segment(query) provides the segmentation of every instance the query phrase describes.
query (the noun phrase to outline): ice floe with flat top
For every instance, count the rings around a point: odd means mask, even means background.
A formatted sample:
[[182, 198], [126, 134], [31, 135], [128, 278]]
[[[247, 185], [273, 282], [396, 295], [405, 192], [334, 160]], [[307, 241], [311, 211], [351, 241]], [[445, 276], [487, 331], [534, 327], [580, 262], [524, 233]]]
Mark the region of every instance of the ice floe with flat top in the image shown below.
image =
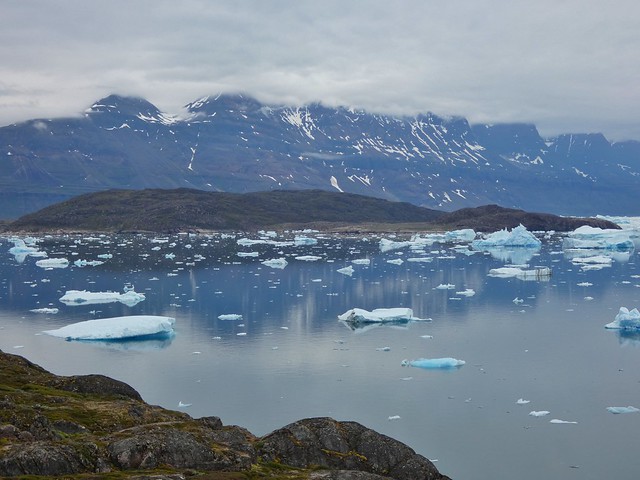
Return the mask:
[[67, 268], [69, 265], [69, 260], [65, 258], [47, 258], [40, 260], [36, 261], [36, 266], [47, 269], [60, 268]]
[[489, 271], [488, 276], [500, 278], [517, 278], [521, 280], [530, 281], [540, 280], [547, 281], [549, 280], [552, 274], [552, 270], [547, 267], [536, 267], [532, 269], [511, 266], [509, 267], [503, 267], [491, 269]]
[[465, 361], [450, 357], [446, 357], [442, 358], [422, 358], [414, 360], [403, 360], [402, 363], [403, 366], [410, 366], [419, 368], [430, 369], [451, 369], [459, 367], [465, 364]]
[[614, 414], [637, 413], [640, 412], [640, 409], [637, 408], [633, 406], [620, 407], [616, 407], [612, 406], [613, 407], [607, 407], [606, 410], [611, 413]]
[[627, 230], [604, 229], [584, 225], [571, 232], [563, 239], [563, 250], [582, 249], [622, 250], [630, 250], [634, 249], [634, 243], [631, 237], [631, 232]]
[[636, 308], [630, 310], [625, 307], [621, 307], [613, 322], [606, 324], [604, 328], [610, 329], [625, 330], [640, 331], [640, 311]]
[[413, 310], [410, 308], [397, 307], [395, 308], [381, 308], [370, 311], [358, 308], [353, 308], [338, 316], [338, 320], [345, 322], [361, 322], [378, 323], [402, 321], [428, 321], [428, 319], [421, 319], [413, 316]]
[[106, 291], [108, 292], [92, 292], [84, 290], [69, 290], [58, 300], [69, 306], [74, 306], [92, 304], [98, 304], [118, 302], [122, 303], [128, 306], [133, 306], [146, 299], [145, 295], [131, 290], [121, 294], [116, 292]]
[[288, 263], [285, 258], [277, 258], [275, 259], [269, 259], [262, 262], [261, 263], [266, 266], [271, 268], [278, 269], [284, 269], [288, 264]]
[[84, 321], [72, 324], [53, 330], [48, 330], [43, 333], [56, 337], [72, 340], [103, 341], [113, 341], [130, 339], [153, 338], [168, 337], [173, 335], [175, 319], [171, 317], [143, 315], [136, 316], [126, 316]]

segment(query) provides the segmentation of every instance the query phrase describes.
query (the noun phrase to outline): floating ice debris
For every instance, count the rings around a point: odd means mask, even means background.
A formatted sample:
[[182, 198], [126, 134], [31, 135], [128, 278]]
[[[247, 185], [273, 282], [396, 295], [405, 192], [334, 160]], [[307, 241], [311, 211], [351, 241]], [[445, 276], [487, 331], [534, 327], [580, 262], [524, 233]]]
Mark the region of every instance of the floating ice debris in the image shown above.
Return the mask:
[[578, 285], [576, 286], [587, 287], [592, 286], [593, 284], [589, 282], [581, 282], [576, 284]]
[[343, 274], [343, 275], [352, 276], [354, 272], [354, 268], [350, 265], [349, 266], [342, 268], [338, 269], [337, 272]]
[[629, 310], [625, 307], [620, 307], [619, 311], [615, 318], [613, 322], [605, 325], [605, 328], [609, 329], [630, 330], [640, 330], [640, 311], [636, 308]]
[[548, 411], [543, 410], [541, 411], [533, 411], [529, 412], [529, 414], [530, 416], [539, 417], [545, 416], [551, 413]]
[[472, 229], [462, 229], [446, 232], [445, 232], [444, 236], [446, 241], [453, 242], [470, 242], [474, 240], [476, 236], [476, 232]]
[[376, 351], [382, 351], [387, 352], [391, 350], [391, 348], [387, 346], [383, 347], [376, 348]]
[[373, 323], [382, 322], [392, 322], [401, 320], [410, 321], [424, 321], [424, 319], [417, 318], [413, 316], [413, 309], [399, 307], [397, 308], [382, 308], [369, 311], [358, 308], [354, 308], [338, 316], [338, 320], [349, 322], [369, 322]]
[[421, 335], [420, 338], [428, 339], [432, 339], [434, 337], [431, 335]]
[[36, 261], [36, 266], [43, 268], [67, 268], [69, 265], [69, 260], [65, 258], [49, 258]]
[[32, 242], [29, 242], [29, 246], [23, 239], [17, 238], [12, 238], [11, 240], [15, 245], [9, 249], [9, 253], [13, 255], [18, 263], [23, 263], [27, 256], [38, 257], [46, 256], [46, 252], [41, 252], [34, 246]]
[[181, 401], [178, 402], [178, 407], [181, 408], [186, 408], [192, 406], [192, 404], [190, 403], [184, 403]]
[[128, 316], [91, 320], [76, 323], [54, 330], [49, 330], [42, 333], [70, 340], [97, 340], [110, 341], [144, 337], [165, 337], [172, 336], [174, 332], [173, 327], [175, 318], [160, 316], [138, 315], [140, 316]]
[[579, 422], [575, 421], [569, 421], [558, 419], [553, 419], [549, 421], [551, 422], [549, 423], [556, 424], [576, 424]]
[[257, 257], [259, 256], [259, 252], [237, 252], [236, 255], [240, 257]]
[[435, 358], [431, 359], [423, 358], [418, 359], [409, 361], [410, 360], [403, 360], [402, 363], [403, 366], [409, 366], [427, 369], [449, 369], [459, 367], [466, 363], [465, 361], [449, 357], [443, 358]]
[[233, 321], [240, 320], [242, 319], [242, 315], [240, 314], [221, 314], [223, 315], [219, 315], [217, 318], [221, 320], [226, 320]]
[[537, 267], [533, 269], [525, 269], [518, 267], [499, 267], [501, 268], [490, 269], [488, 275], [493, 277], [502, 278], [510, 278], [514, 277], [523, 280], [549, 280], [552, 274], [552, 270], [547, 267]]
[[413, 262], [420, 263], [418, 262], [426, 263], [431, 262], [433, 261], [433, 257], [412, 257], [407, 259], [408, 262]]
[[442, 290], [451, 290], [455, 289], [455, 285], [453, 284], [439, 284], [438, 286], [434, 287], [435, 289]]
[[615, 414], [636, 413], [640, 412], [640, 409], [637, 408], [632, 406], [629, 406], [625, 407], [608, 407], [606, 408], [610, 413]]
[[239, 336], [245, 336], [248, 334], [245, 332], [240, 332], [235, 335]]
[[171, 260], [175, 259], [175, 254], [171, 253], [167, 253], [169, 254], [165, 254], [165, 258]]
[[530, 403], [530, 400], [526, 400], [522, 398], [519, 398], [516, 402], [516, 404], [521, 405], [527, 404]]
[[598, 228], [584, 225], [569, 233], [563, 240], [563, 250], [580, 249], [626, 250], [630, 250], [634, 249], [634, 244], [631, 236], [631, 232], [627, 230], [607, 229]]
[[59, 310], [58, 308], [38, 308], [36, 309], [31, 309], [30, 311], [34, 313], [54, 314], [56, 314], [60, 311]]
[[474, 240], [471, 244], [472, 247], [478, 250], [494, 247], [540, 247], [542, 242], [538, 239], [521, 224], [510, 231], [504, 229], [488, 235], [482, 239]]
[[323, 258], [319, 256], [309, 255], [302, 255], [304, 256], [299, 256], [293, 257], [297, 260], [302, 261], [307, 261], [311, 262], [320, 260]]
[[390, 421], [402, 419], [401, 418], [399, 415], [391, 415], [393, 416], [389, 416], [388, 419]]
[[98, 257], [96, 258], [109, 259], [113, 258], [113, 254], [100, 254], [96, 256]]
[[512, 302], [517, 305], [517, 304], [521, 304], [524, 303], [524, 300], [517, 297], [513, 299]]
[[264, 265], [271, 268], [278, 269], [283, 269], [287, 266], [288, 262], [283, 258], [279, 258], [275, 259], [271, 259], [260, 262]]
[[119, 302], [129, 306], [133, 306], [142, 301], [145, 300], [145, 295], [134, 291], [128, 291], [122, 294], [115, 292], [94, 292], [75, 290], [69, 290], [58, 300], [66, 305], [73, 306], [91, 304], [97, 304]]
[[610, 256], [600, 255], [584, 257], [577, 257], [572, 259], [573, 264], [581, 266], [582, 270], [599, 270], [606, 267], [610, 267], [614, 261]]

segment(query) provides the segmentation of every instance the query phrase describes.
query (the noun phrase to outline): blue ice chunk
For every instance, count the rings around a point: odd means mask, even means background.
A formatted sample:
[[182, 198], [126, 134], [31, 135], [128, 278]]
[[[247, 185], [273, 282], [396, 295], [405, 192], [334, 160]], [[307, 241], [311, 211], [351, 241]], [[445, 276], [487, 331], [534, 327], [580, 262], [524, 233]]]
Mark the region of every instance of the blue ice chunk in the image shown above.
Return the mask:
[[409, 361], [407, 360], [403, 360], [402, 365], [428, 369], [444, 369], [460, 367], [466, 363], [465, 361], [449, 357], [443, 358], [435, 358], [431, 359], [423, 358], [418, 359]]

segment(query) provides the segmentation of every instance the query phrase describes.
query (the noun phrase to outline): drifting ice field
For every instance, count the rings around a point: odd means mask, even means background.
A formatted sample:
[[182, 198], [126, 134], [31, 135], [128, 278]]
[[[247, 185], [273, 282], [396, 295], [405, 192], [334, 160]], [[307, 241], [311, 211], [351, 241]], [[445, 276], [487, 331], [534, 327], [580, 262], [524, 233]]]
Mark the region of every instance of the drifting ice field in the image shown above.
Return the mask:
[[[21, 355], [60, 375], [103, 373], [133, 385], [147, 402], [185, 411], [194, 416], [219, 415], [225, 424], [239, 424], [259, 435], [306, 416], [330, 416], [342, 420], [355, 420], [402, 441], [436, 462], [440, 471], [456, 479], [636, 478], [640, 462], [632, 451], [640, 431], [640, 332], [633, 328], [610, 328], [615, 319], [634, 325], [634, 308], [640, 307], [640, 273], [634, 236], [583, 231], [564, 236], [518, 230], [478, 239], [469, 231], [413, 238], [395, 236], [341, 237], [302, 231], [285, 235], [137, 236], [48, 236], [35, 239], [4, 239], [0, 240], [0, 350]], [[134, 337], [148, 327], [168, 334]], [[98, 319], [98, 336], [79, 329], [91, 328]], [[61, 330], [61, 338], [45, 334]]]

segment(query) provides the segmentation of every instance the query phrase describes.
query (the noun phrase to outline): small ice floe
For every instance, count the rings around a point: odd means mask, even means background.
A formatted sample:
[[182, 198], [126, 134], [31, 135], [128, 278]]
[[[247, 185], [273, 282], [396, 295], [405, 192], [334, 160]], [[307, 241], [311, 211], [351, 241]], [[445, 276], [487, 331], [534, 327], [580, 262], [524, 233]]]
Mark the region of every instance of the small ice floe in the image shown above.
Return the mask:
[[322, 259], [323, 258], [319, 256], [309, 255], [302, 255], [304, 256], [299, 256], [293, 257], [297, 260], [302, 261], [312, 262], [317, 261]]
[[223, 314], [216, 317], [220, 320], [226, 320], [231, 321], [242, 320], [242, 318], [243, 318], [241, 314]]
[[634, 244], [629, 230], [605, 229], [584, 225], [569, 233], [563, 240], [563, 250], [586, 249], [617, 250], [634, 250]]
[[630, 330], [640, 330], [640, 311], [636, 308], [629, 310], [625, 307], [620, 307], [619, 311], [614, 320], [614, 321], [605, 325], [605, 328], [609, 329]]
[[611, 406], [613, 407], [607, 407], [606, 410], [613, 414], [637, 413], [640, 412], [640, 409], [637, 408], [632, 406], [620, 407], [615, 407]]
[[398, 415], [391, 415], [393, 416], [389, 416], [388, 419], [390, 421], [398, 420], [402, 418]]
[[431, 335], [421, 335], [420, 338], [428, 339], [432, 339], [434, 337]]
[[47, 269], [58, 268], [67, 268], [69, 265], [69, 260], [65, 258], [47, 258], [40, 260], [36, 261], [36, 266]]
[[184, 403], [181, 401], [179, 401], [178, 404], [178, 408], [186, 408], [192, 406], [192, 404], [190, 403]]
[[592, 283], [588, 282], [581, 282], [576, 284], [578, 285], [576, 286], [585, 287], [589, 287], [593, 285]]
[[433, 257], [412, 257], [407, 259], [408, 262], [421, 263], [429, 263], [433, 261]]
[[517, 297], [513, 299], [512, 302], [517, 305], [520, 304], [524, 303], [524, 300]]
[[612, 265], [613, 261], [612, 257], [604, 255], [594, 255], [596, 256], [581, 257], [577, 257], [572, 259], [572, 264], [580, 266], [583, 271], [592, 270], [599, 270]]
[[358, 265], [370, 265], [371, 261], [371, 260], [367, 258], [363, 258], [361, 259], [357, 259], [351, 260], [351, 263]]
[[557, 424], [576, 424], [579, 422], [575, 421], [569, 421], [558, 419], [553, 419], [548, 423]]
[[45, 308], [47, 307], [43, 308], [31, 309], [30, 311], [34, 313], [52, 314], [56, 314], [60, 311], [59, 310], [58, 308]]
[[70, 306], [119, 302], [129, 306], [133, 306], [142, 301], [145, 300], [145, 295], [131, 290], [121, 294], [116, 292], [91, 292], [84, 290], [68, 290], [58, 301]]
[[489, 270], [488, 276], [500, 278], [517, 278], [521, 280], [549, 280], [552, 274], [552, 270], [547, 267], [538, 267], [531, 269], [527, 269], [511, 266], [513, 267], [502, 267]]
[[443, 290], [452, 290], [456, 288], [454, 284], [439, 284], [438, 286], [434, 287], [434, 289]]
[[524, 405], [530, 403], [530, 400], [526, 400], [522, 398], [519, 398], [516, 402], [516, 404], [520, 405]]
[[349, 266], [338, 269], [337, 272], [344, 275], [348, 276], [352, 276], [354, 272], [354, 270], [353, 266], [349, 265]]
[[387, 346], [383, 347], [376, 348], [376, 351], [382, 351], [387, 352], [391, 350], [391, 348]]
[[237, 252], [236, 255], [240, 257], [257, 257], [259, 256], [259, 252]]
[[75, 261], [74, 260], [74, 265], [78, 267], [93, 266], [98, 266], [104, 264], [105, 262], [98, 260], [89, 260], [79, 259]]
[[401, 362], [402, 366], [409, 366], [427, 369], [451, 369], [462, 366], [466, 363], [465, 361], [449, 357], [443, 358], [434, 358], [432, 359], [422, 358], [414, 360], [404, 360]]
[[235, 335], [239, 336], [245, 336], [248, 334], [245, 332], [240, 332]]
[[136, 338], [167, 338], [174, 334], [173, 326], [175, 322], [174, 318], [161, 316], [139, 315], [137, 316], [127, 316], [84, 321], [68, 325], [55, 330], [47, 330], [42, 333], [69, 340], [92, 340], [113, 341]]
[[474, 249], [479, 250], [489, 247], [540, 247], [542, 242], [538, 239], [521, 224], [510, 231], [505, 229], [486, 235], [483, 239], [474, 240], [471, 245]]
[[275, 259], [271, 259], [260, 262], [264, 265], [271, 268], [278, 269], [284, 269], [287, 265], [288, 263], [285, 258], [279, 258]]
[[380, 251], [383, 253], [394, 250], [405, 248], [413, 245], [413, 241], [394, 241], [382, 238], [379, 243]]
[[387, 260], [386, 263], [396, 265], [401, 265], [405, 262], [402, 259], [398, 258], [397, 259]]
[[545, 416], [550, 414], [550, 411], [542, 410], [540, 411], [533, 411], [529, 412], [529, 416], [540, 417]]
[[456, 292], [456, 296], [457, 295], [468, 297], [474, 296], [477, 293], [472, 289], [466, 289], [463, 291]]
[[319, 241], [315, 238], [304, 236], [295, 236], [294, 239], [294, 244], [295, 246], [299, 246], [316, 245]]

